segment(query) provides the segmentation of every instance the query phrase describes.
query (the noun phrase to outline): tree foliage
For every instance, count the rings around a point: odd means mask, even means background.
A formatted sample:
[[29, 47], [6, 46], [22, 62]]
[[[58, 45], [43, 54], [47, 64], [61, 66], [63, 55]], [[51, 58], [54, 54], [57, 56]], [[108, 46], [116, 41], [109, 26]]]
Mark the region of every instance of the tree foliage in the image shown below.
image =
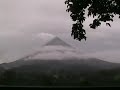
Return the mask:
[[120, 0], [66, 0], [65, 3], [66, 5], [67, 3], [67, 10], [65, 11], [70, 12], [70, 15], [72, 19], [75, 23], [73, 24], [72, 31], [71, 35], [75, 38], [73, 39], [76, 39], [80, 41], [83, 39], [87, 40], [86, 39], [86, 31], [83, 26], [83, 22], [86, 20], [85, 11], [85, 9], [88, 13], [87, 14], [88, 17], [91, 16], [95, 19], [93, 21], [90, 25], [89, 24], [90, 28], [96, 29], [99, 25], [100, 26], [102, 22], [105, 22], [107, 26], [110, 26], [111, 28], [110, 21], [112, 21], [113, 23], [114, 19], [113, 21], [114, 16], [119, 15], [119, 19], [120, 17]]

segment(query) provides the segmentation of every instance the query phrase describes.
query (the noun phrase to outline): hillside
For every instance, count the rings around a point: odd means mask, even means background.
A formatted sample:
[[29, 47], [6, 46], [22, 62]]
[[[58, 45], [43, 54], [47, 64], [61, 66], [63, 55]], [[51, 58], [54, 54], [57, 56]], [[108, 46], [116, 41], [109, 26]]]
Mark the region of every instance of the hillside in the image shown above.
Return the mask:
[[120, 78], [120, 74], [119, 69], [120, 71], [120, 65], [115, 63], [112, 63], [104, 61], [97, 59], [92, 58], [90, 59], [72, 60], [51, 60], [53, 61], [47, 60], [39, 60], [21, 61], [17, 61], [6, 64], [2, 64], [0, 65], [8, 68], [1, 74], [0, 79], [0, 85], [8, 85], [26, 86], [94, 86], [98, 85], [102, 86], [109, 85], [120, 85], [119, 82]]
[[106, 69], [110, 69], [120, 67], [120, 64], [116, 63], [113, 63], [109, 62], [94, 58], [90, 58], [88, 59], [71, 59], [67, 60], [69, 59], [59, 60], [38, 60], [40, 59], [32, 60], [18, 60], [13, 62], [0, 64], [0, 66], [4, 68], [5, 69], [10, 69], [16, 67], [24, 66], [28, 65], [26, 66], [30, 65], [32, 66], [36, 64], [40, 67], [44, 66], [45, 67], [49, 65], [49, 69], [51, 67], [57, 68], [61, 68], [66, 69], [67, 67], [71, 68], [69, 67], [76, 67], [78, 66], [80, 70], [80, 68], [84, 69], [88, 70], [87, 69], [93, 68], [93, 70], [97, 70], [101, 69], [99, 70], [104, 69], [102, 70]]

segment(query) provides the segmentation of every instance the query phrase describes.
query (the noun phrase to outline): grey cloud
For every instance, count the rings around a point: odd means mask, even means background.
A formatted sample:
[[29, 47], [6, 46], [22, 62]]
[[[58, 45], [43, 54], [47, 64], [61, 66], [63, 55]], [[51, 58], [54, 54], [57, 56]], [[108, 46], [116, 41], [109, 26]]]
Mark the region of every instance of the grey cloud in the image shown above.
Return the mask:
[[[64, 3], [65, 0], [0, 0], [0, 43], [1, 41], [0, 47], [0, 51], [1, 57], [0, 55], [1, 62], [5, 62], [15, 60], [31, 53], [34, 51], [39, 50], [40, 46], [47, 41], [40, 39], [42, 38], [36, 38], [39, 33], [47, 33], [59, 36], [64, 40], [80, 50], [86, 54], [94, 53], [92, 54], [94, 56], [100, 56], [104, 55], [101, 53], [106, 52], [104, 56], [106, 60], [114, 61], [115, 58], [112, 58], [112, 55], [108, 52], [115, 53], [116, 53], [117, 57], [119, 57], [119, 51], [120, 41], [119, 43], [120, 35], [119, 37], [120, 29], [119, 31], [120, 26], [119, 24], [120, 20], [118, 20], [116, 16], [115, 18], [115, 22], [111, 23], [111, 29], [110, 27], [106, 27], [103, 23], [102, 26], [95, 30], [90, 29], [88, 25], [91, 23], [92, 18], [88, 18], [86, 22], [84, 24], [85, 28], [87, 31], [87, 37], [88, 37], [87, 41], [84, 41], [80, 42], [75, 40], [70, 36], [71, 32], [72, 23], [73, 23], [69, 16], [69, 13], [66, 12], [66, 7]], [[108, 56], [111, 56], [111, 58], [108, 58]], [[99, 53], [97, 55], [95, 53]]]

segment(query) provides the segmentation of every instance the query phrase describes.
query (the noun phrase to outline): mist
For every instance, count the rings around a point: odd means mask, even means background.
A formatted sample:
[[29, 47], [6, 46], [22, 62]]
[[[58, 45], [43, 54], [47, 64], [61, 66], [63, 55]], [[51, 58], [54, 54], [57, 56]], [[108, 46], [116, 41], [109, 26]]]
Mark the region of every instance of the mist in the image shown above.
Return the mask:
[[[0, 63], [5, 62], [10, 62], [16, 60], [32, 53], [33, 53], [41, 48], [41, 46], [51, 39], [55, 36], [59, 36], [61, 39], [75, 47], [80, 51], [84, 53], [84, 55], [90, 55], [94, 57], [103, 58], [108, 61], [116, 62], [120, 62], [118, 53], [120, 53], [119, 47], [120, 45], [119, 38], [120, 38], [119, 34], [120, 32], [119, 30], [120, 26], [119, 24], [120, 20], [117, 19], [117, 15], [114, 19], [114, 22], [110, 22], [112, 27], [108, 27], [103, 23], [98, 29], [94, 30], [89, 28], [89, 22], [90, 24], [92, 19], [90, 16], [84, 23], [84, 27], [87, 31], [87, 41], [84, 41], [80, 42], [76, 40], [75, 41], [71, 35], [71, 30], [73, 22], [72, 21], [69, 15], [70, 14], [66, 12], [66, 5], [64, 4], [64, 0], [50, 0], [52, 1], [44, 0], [0, 0], [0, 13], [1, 11], [0, 18], [0, 43], [1, 41], [0, 48]], [[112, 52], [112, 57], [111, 55]]]

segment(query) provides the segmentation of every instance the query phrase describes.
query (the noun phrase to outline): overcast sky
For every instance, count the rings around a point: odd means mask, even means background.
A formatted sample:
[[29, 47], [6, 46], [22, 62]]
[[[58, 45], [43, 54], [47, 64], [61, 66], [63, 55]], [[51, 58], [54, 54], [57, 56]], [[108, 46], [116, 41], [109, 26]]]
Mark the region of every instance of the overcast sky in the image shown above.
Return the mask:
[[84, 27], [87, 31], [87, 37], [88, 37], [86, 42], [84, 41], [80, 42], [75, 40], [70, 36], [71, 34], [72, 21], [69, 15], [70, 14], [66, 12], [66, 6], [64, 3], [65, 0], [0, 0], [0, 51], [0, 62], [6, 62], [15, 60], [24, 56], [34, 51], [39, 49], [41, 45], [47, 41], [55, 36], [59, 36], [60, 38], [65, 40], [68, 43], [74, 46], [74, 47], [78, 47], [80, 51], [84, 53], [86, 55], [95, 57], [107, 60], [108, 61], [116, 62], [120, 62], [120, 55], [119, 57], [120, 51], [120, 29], [120, 21], [116, 16], [114, 23], [111, 23], [112, 27], [108, 27], [103, 24], [102, 25], [102, 26], [95, 30], [89, 28], [89, 25], [92, 20], [92, 18], [88, 18], [84, 23]]

